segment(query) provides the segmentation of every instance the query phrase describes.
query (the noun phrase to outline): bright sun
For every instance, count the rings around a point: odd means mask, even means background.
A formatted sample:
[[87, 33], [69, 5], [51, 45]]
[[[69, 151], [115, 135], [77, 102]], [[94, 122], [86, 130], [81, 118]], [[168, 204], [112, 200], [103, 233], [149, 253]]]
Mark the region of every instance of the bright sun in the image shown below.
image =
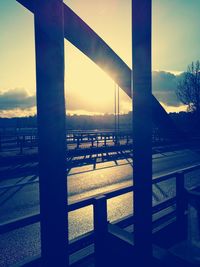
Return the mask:
[[[96, 114], [99, 113], [114, 113], [114, 104], [115, 84], [113, 80], [103, 71], [94, 63], [75, 47], [66, 41], [65, 44], [65, 64], [66, 74], [65, 81], [67, 108], [67, 112], [72, 113]], [[128, 112], [131, 107], [131, 102], [129, 98], [120, 90], [120, 113]]]

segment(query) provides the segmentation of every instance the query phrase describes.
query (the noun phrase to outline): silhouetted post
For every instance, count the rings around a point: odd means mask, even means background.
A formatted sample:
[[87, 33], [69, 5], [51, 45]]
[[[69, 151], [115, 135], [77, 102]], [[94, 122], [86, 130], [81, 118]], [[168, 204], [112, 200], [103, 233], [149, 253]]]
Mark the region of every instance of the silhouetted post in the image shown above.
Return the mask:
[[104, 138], [104, 146], [107, 146], [107, 137], [105, 133]]
[[83, 142], [83, 134], [81, 132], [81, 142]]
[[152, 255], [152, 118], [151, 103], [152, 99], [151, 84], [151, 0], [132, 0], [132, 61], [133, 100], [133, 154], [134, 184], [135, 188], [134, 193], [134, 215], [135, 220], [134, 227], [134, 239], [136, 254], [136, 266], [150, 266], [150, 263]]
[[97, 135], [96, 138], [97, 143], [97, 147], [99, 147], [99, 135]]
[[91, 137], [91, 147], [94, 147], [94, 138], [96, 137], [92, 136]]
[[32, 150], [33, 146], [33, 134], [31, 134], [30, 137], [30, 147]]
[[[176, 210], [177, 228], [178, 233], [179, 231], [180, 236], [183, 236], [184, 232], [184, 217], [186, 206], [186, 201], [185, 199], [186, 197], [184, 183], [184, 173], [182, 172], [178, 172], [176, 176]], [[185, 229], [186, 231], [186, 226]]]
[[19, 138], [20, 142], [20, 154], [23, 154], [23, 137], [21, 136], [20, 140]]
[[41, 242], [42, 266], [60, 266], [68, 266], [68, 242], [67, 197], [66, 168], [66, 142], [65, 119], [64, 80], [64, 48], [63, 25], [63, 2], [60, 0], [44, 0], [40, 1], [36, 1], [35, 10], [35, 35], [36, 57], [37, 93], [37, 108], [38, 126], [39, 148], [39, 166], [40, 188], [41, 233]]
[[79, 149], [80, 145], [80, 138], [81, 137], [77, 136], [77, 147], [75, 148]]
[[129, 142], [129, 135], [127, 133], [126, 140], [126, 141], [127, 146]]
[[105, 249], [105, 245], [107, 232], [107, 203], [106, 198], [105, 196], [101, 196], [94, 199], [94, 227], [95, 247], [95, 267], [99, 267], [106, 266], [105, 261], [106, 263], [106, 257], [105, 253], [106, 253]]
[[0, 132], [0, 151], [2, 151], [2, 136]]
[[19, 137], [18, 133], [16, 138], [17, 146], [19, 146], [20, 140], [19, 142]]

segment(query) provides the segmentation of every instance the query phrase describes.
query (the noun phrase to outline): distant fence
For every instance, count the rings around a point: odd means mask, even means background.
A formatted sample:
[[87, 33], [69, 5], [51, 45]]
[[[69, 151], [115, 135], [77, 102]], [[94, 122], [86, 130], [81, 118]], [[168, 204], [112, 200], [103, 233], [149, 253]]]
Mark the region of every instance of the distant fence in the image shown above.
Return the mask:
[[[129, 131], [121, 131], [117, 132], [111, 131], [68, 131], [66, 135], [66, 141], [68, 148], [72, 149], [101, 147], [126, 145], [132, 144], [132, 133]], [[38, 145], [38, 138], [37, 131], [24, 132], [6, 133], [0, 132], [0, 151], [4, 151], [13, 149], [18, 150], [20, 154], [23, 154], [25, 148], [36, 148]], [[171, 142], [171, 139], [161, 137], [158, 133], [154, 132], [152, 136], [152, 142], [155, 144], [162, 144]]]

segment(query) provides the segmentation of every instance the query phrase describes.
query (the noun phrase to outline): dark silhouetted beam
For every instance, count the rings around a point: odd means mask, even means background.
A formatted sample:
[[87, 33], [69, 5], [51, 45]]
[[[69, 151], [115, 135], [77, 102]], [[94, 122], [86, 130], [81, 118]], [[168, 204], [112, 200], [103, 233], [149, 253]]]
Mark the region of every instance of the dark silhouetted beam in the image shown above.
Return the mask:
[[[112, 49], [105, 43], [103, 39], [96, 34], [88, 25], [67, 6], [64, 3], [64, 7], [65, 29], [64, 27], [65, 38], [91, 59], [98, 65], [115, 80], [118, 85], [131, 97], [131, 93], [130, 89], [131, 85], [130, 75], [131, 75], [130, 69]], [[23, 5], [32, 12], [34, 13], [36, 0], [16, 0]]]
[[152, 88], [151, 54], [151, 0], [132, 0], [132, 58], [133, 70], [132, 74], [133, 86], [133, 144], [133, 180], [135, 189], [133, 195], [134, 230], [134, 242], [136, 253], [135, 261], [131, 263], [137, 267], [142, 266], [151, 266], [152, 256], [152, 91], [151, 93]]
[[[69, 41], [98, 65], [107, 73], [108, 73], [113, 80], [119, 85], [121, 89], [125, 91], [128, 96], [131, 97], [131, 70], [121, 58], [106, 44], [104, 40], [95, 33], [86, 23], [67, 6], [64, 4], [64, 32], [65, 38]], [[173, 122], [166, 112], [154, 96], [152, 96], [152, 106], [153, 122], [162, 129], [164, 134], [168, 135], [172, 133], [181, 134], [179, 130], [175, 126]], [[16, 0], [32, 12], [34, 13], [36, 0]]]
[[41, 242], [42, 266], [46, 267], [53, 266], [68, 267], [68, 217], [67, 194], [66, 167], [66, 134], [65, 121], [66, 117], [65, 110], [64, 85], [64, 47], [63, 4], [61, 0], [43, 0], [37, 2], [34, 13], [35, 15], [35, 36], [36, 58], [36, 83], [38, 131], [39, 142], [38, 146], [39, 150], [39, 184], [40, 196]]

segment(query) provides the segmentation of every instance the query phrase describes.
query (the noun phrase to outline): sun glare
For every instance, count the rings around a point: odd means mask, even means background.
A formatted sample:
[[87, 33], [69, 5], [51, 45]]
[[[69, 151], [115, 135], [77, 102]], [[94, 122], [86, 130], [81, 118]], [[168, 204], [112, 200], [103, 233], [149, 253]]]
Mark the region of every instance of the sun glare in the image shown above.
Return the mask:
[[[65, 83], [66, 99], [67, 113], [71, 112], [75, 113], [79, 113], [79, 111], [91, 114], [114, 113], [114, 104], [115, 86], [115, 82], [103, 71], [94, 63], [75, 47], [66, 41], [65, 44], [65, 66], [66, 72]], [[121, 113], [127, 112], [128, 103], [125, 104], [124, 102], [131, 102], [120, 89], [120, 105]]]

